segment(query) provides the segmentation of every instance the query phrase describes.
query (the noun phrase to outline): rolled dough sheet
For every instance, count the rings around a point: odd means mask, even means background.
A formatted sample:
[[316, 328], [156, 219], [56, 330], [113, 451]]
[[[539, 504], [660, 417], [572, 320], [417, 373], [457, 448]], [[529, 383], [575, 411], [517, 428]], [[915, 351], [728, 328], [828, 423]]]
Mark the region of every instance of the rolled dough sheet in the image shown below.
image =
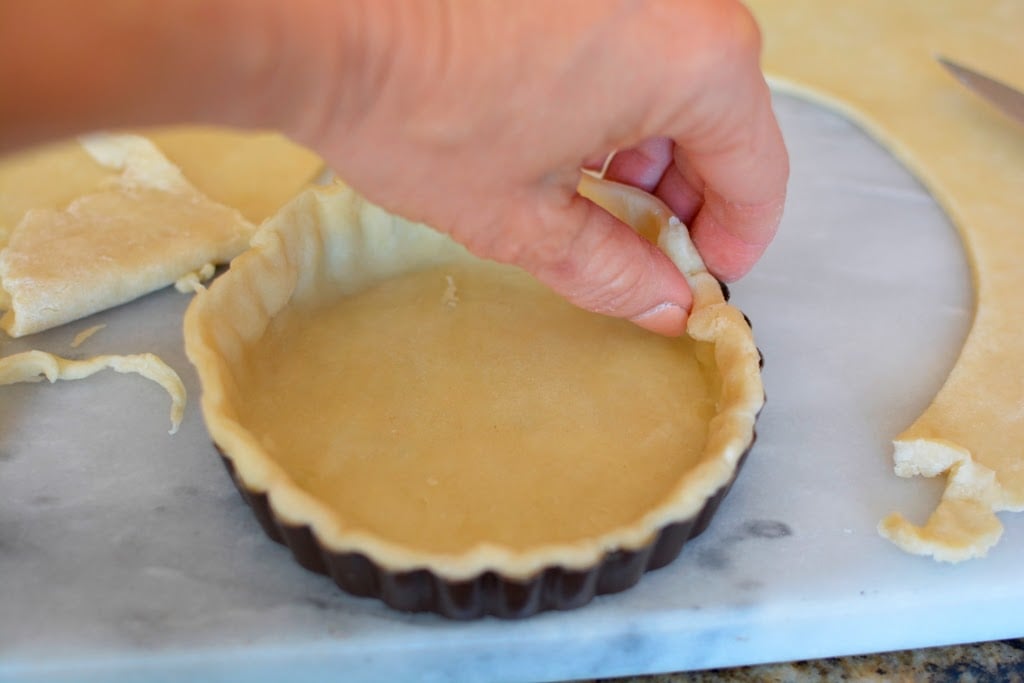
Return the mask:
[[[879, 525], [879, 532], [905, 550], [952, 562], [984, 555], [1003, 532], [996, 511], [1024, 509], [1024, 324], [1024, 129], [963, 88], [934, 61], [938, 53], [1024, 89], [1024, 51], [1019, 40], [1024, 30], [1024, 4], [1016, 0], [943, 1], [911, 0], [896, 3], [884, 0], [752, 0], [748, 4], [761, 24], [765, 42], [764, 68], [775, 86], [836, 108], [863, 126], [915, 172], [958, 227], [970, 262], [975, 286], [975, 319], [958, 361], [930, 407], [894, 441], [897, 475], [947, 476], [947, 486], [935, 513], [920, 527], [896, 513]], [[899, 391], [899, 378], [894, 378], [892, 391]]]
[[[141, 131], [182, 173], [195, 188], [213, 200], [237, 209], [252, 223], [258, 224], [274, 213], [323, 172], [325, 163], [315, 154], [278, 134], [269, 132], [244, 132], [221, 128], [180, 126]], [[75, 139], [44, 145], [0, 158], [0, 247], [6, 244], [9, 233], [29, 209], [61, 209], [80, 196], [96, 191], [102, 183], [118, 175], [116, 170], [105, 168], [95, 161]]]
[[[7, 245], [0, 254], [0, 284], [7, 297], [7, 311], [0, 320], [0, 325], [9, 335], [17, 337], [51, 328], [131, 300], [172, 283], [212, 263], [225, 263], [246, 248], [254, 227], [236, 210], [212, 201], [194, 188], [151, 142], [139, 136], [101, 134], [81, 141], [86, 151], [102, 168], [116, 172], [112, 177], [101, 177], [97, 189], [74, 199], [66, 208], [30, 208], [9, 234]], [[58, 194], [42, 191], [48, 201], [55, 202]], [[63, 182], [57, 177], [46, 179], [47, 184]]]
[[249, 221], [257, 225], [275, 213], [318, 177], [326, 167], [323, 160], [313, 152], [290, 141], [282, 135], [271, 132], [244, 132], [221, 128], [185, 126], [142, 131], [198, 190], [213, 200], [239, 210]]
[[[135, 178], [135, 189], [153, 185], [151, 189], [175, 193], [184, 200], [176, 207], [160, 201], [174, 198], [169, 195], [134, 192], [134, 198], [120, 196], [117, 208], [110, 203], [125, 185], [119, 181], [125, 169], [99, 161], [76, 140], [64, 140], [0, 158], [0, 249], [7, 247], [16, 228], [31, 210], [44, 213], [35, 215], [19, 233], [9, 258], [8, 276], [22, 297], [20, 321], [17, 309], [9, 313], [2, 327], [16, 337], [68, 321], [68, 315], [83, 315], [174, 281], [182, 291], [192, 291], [211, 274], [211, 261], [200, 263], [195, 257], [204, 253], [217, 262], [227, 261], [245, 247], [253, 226], [271, 215], [323, 172], [325, 164], [317, 155], [276, 133], [261, 131], [238, 131], [222, 128], [182, 126], [146, 130], [144, 136], [157, 145], [151, 161], [134, 160], [149, 166], [149, 179]], [[31, 260], [33, 269], [45, 262], [63, 269], [68, 253], [99, 251], [118, 262], [122, 261], [109, 250], [124, 234], [111, 238], [110, 231], [115, 222], [134, 233], [132, 240], [138, 252], [144, 239], [152, 253], [120, 269], [109, 269], [106, 284], [93, 283], [100, 291], [86, 292], [77, 281], [74, 295], [80, 304], [61, 303], [57, 314], [55, 302], [30, 297], [27, 291], [54, 286], [65, 287], [65, 282], [31, 283], [20, 267]], [[207, 226], [202, 231], [169, 229], [187, 213], [194, 229], [197, 206], [205, 208]], [[104, 219], [103, 211], [127, 215], [152, 227], [156, 221], [165, 224], [154, 231], [135, 230], [124, 220]], [[13, 310], [10, 292], [0, 288], [0, 309]], [[161, 186], [160, 175], [184, 180], [173, 187]], [[70, 209], [73, 203], [91, 194], [107, 198], [103, 204], [94, 196]], [[202, 249], [188, 249], [186, 244], [202, 243]], [[234, 209], [241, 213], [242, 220], [229, 215]], [[38, 311], [36, 305], [48, 306], [46, 314]], [[220, 226], [210, 229], [218, 213]], [[65, 249], [63, 241], [74, 245]]]
[[59, 142], [35, 148], [0, 158], [0, 248], [6, 246], [11, 232], [30, 209], [60, 210], [80, 196], [94, 192], [105, 182], [117, 177], [119, 171], [104, 167], [94, 160], [76, 140]]

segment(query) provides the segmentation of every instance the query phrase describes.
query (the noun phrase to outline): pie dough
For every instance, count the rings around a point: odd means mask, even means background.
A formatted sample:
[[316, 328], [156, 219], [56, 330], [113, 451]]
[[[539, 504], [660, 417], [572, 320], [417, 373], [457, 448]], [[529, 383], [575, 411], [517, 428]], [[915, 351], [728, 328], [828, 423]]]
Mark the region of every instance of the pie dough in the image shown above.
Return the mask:
[[278, 133], [239, 131], [221, 128], [183, 126], [142, 131], [197, 189], [212, 200], [239, 210], [247, 220], [257, 225], [271, 216], [317, 178], [324, 170], [324, 161], [313, 152], [292, 142]]
[[[136, 136], [91, 137], [83, 146], [77, 139], [55, 143], [0, 159], [0, 250], [14, 238], [5, 266], [0, 266], [11, 286], [0, 289], [0, 309], [10, 310], [1, 324], [13, 337], [28, 334], [122, 302], [172, 282], [182, 291], [192, 292], [213, 274], [213, 264], [227, 261], [247, 246], [253, 227], [280, 208], [323, 171], [322, 159], [278, 134], [266, 132], [242, 132], [218, 128], [177, 127], [147, 130], [144, 136], [157, 147]], [[67, 272], [65, 279], [55, 279], [45, 270]], [[117, 158], [127, 152], [126, 141], [134, 141], [128, 158]], [[10, 290], [17, 290], [21, 300], [12, 303]]]
[[742, 314], [724, 301], [720, 286], [704, 269], [683, 228], [657, 200], [635, 190], [587, 178], [580, 190], [621, 217], [663, 226], [664, 249], [678, 258], [696, 294], [687, 338], [671, 340], [642, 331], [630, 323], [577, 310], [516, 269], [477, 259], [442, 234], [387, 214], [343, 186], [306, 193], [263, 226], [229, 271], [193, 300], [185, 319], [186, 349], [203, 383], [202, 408], [211, 435], [248, 491], [268, 495], [275, 514], [285, 525], [310, 525], [318, 542], [333, 553], [361, 552], [391, 572], [425, 567], [448, 581], [466, 580], [491, 570], [518, 581], [552, 565], [575, 570], [594, 566], [609, 550], [642, 548], [666, 525], [697, 516], [710, 496], [729, 482], [753, 437], [754, 421], [763, 401], [757, 350]]
[[73, 380], [84, 379], [105, 369], [111, 369], [119, 373], [135, 373], [155, 382], [167, 391], [172, 401], [170, 416], [172, 426], [169, 433], [176, 433], [183, 416], [186, 399], [186, 390], [178, 375], [158, 357], [150, 353], [127, 355], [102, 355], [83, 360], [66, 359], [43, 351], [32, 350], [0, 358], [0, 386], [25, 382], [37, 382], [45, 378], [52, 383], [61, 380]]
[[[247, 398], [238, 408], [239, 423], [258, 436], [267, 452], [299, 488], [321, 501], [355, 533], [371, 533], [422, 553], [461, 553], [488, 542], [519, 552], [544, 543], [572, 543], [633, 521], [666, 497], [701, 455], [715, 408], [714, 386], [695, 356], [695, 342], [655, 338], [627, 322], [586, 313], [557, 298], [518, 269], [487, 264], [448, 264], [396, 277], [336, 303], [310, 310], [288, 310], [275, 317], [260, 341], [247, 350], [243, 364], [252, 372], [236, 374], [239, 394]], [[580, 515], [581, 495], [598, 497], [601, 504]]]
[[[238, 209], [251, 223], [258, 224], [272, 215], [324, 172], [324, 163], [317, 155], [277, 134], [268, 132], [241, 132], [230, 129], [183, 126], [179, 127], [149, 129], [142, 132], [197, 190], [218, 203]], [[75, 140], [66, 140], [0, 157], [0, 247], [6, 245], [9, 233], [30, 209], [62, 209], [79, 197], [96, 191], [103, 183], [117, 177], [119, 171], [102, 166]]]
[[7, 245], [10, 234], [30, 209], [59, 211], [78, 197], [95, 192], [103, 184], [117, 177], [118, 172], [98, 164], [77, 141], [67, 141], [48, 145], [0, 158], [0, 248]]
[[204, 197], [147, 139], [132, 135], [98, 135], [82, 139], [82, 147], [104, 168], [117, 171], [117, 175], [106, 179], [91, 193], [76, 198], [65, 208], [29, 209], [9, 235], [8, 244], [0, 254], [0, 284], [8, 297], [8, 310], [0, 320], [0, 326], [14, 338], [54, 327], [136, 298], [167, 285], [207, 264], [227, 262], [245, 248], [254, 228], [235, 210]]
[[1024, 129], [959, 85], [933, 59], [938, 53], [1024, 89], [1024, 52], [1020, 45], [1020, 28], [1024, 26], [1024, 3], [1001, 0], [958, 2], [847, 0], [841, 2], [754, 0], [748, 3], [761, 24], [765, 41], [764, 67], [775, 86], [835, 107], [862, 125], [918, 174], [958, 227], [972, 267], [976, 300], [975, 320], [956, 365], [928, 410], [895, 440], [896, 473], [901, 476], [947, 476], [947, 486], [935, 513], [920, 527], [894, 513], [881, 522], [879, 532], [905, 550], [952, 562], [984, 555], [1003, 532], [996, 511], [1024, 509], [1024, 325], [1024, 159]]
[[104, 324], [98, 324], [89, 327], [76, 334], [70, 344], [71, 348], [77, 348], [94, 336], [94, 335], [107, 326]]

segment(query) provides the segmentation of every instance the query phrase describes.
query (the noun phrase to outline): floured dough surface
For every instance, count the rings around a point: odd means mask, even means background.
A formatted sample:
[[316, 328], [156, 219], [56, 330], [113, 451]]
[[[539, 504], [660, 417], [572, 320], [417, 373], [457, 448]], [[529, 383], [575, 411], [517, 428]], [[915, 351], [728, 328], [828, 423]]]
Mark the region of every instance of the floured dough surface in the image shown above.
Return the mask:
[[101, 167], [117, 173], [103, 181], [95, 191], [74, 199], [65, 209], [43, 208], [29, 210], [10, 233], [7, 245], [0, 254], [0, 282], [8, 298], [8, 311], [0, 320], [0, 325], [10, 336], [21, 336], [60, 325], [133, 299], [170, 284], [209, 263], [225, 263], [246, 247], [253, 228], [236, 210], [206, 198], [187, 181], [178, 169], [164, 158], [148, 139], [130, 135], [101, 135], [82, 141], [86, 151]]
[[[266, 132], [244, 132], [221, 128], [181, 126], [144, 130], [141, 134], [154, 143], [161, 154], [180, 170], [189, 183], [212, 200], [237, 209], [253, 224], [262, 222], [316, 179], [324, 171], [324, 162], [316, 154], [276, 133]], [[75, 139], [57, 142], [0, 157], [0, 247], [6, 244], [8, 235], [30, 209], [62, 209], [77, 198], [94, 192], [118, 175], [118, 171], [102, 165]]]
[[922, 527], [897, 514], [884, 519], [879, 531], [904, 549], [951, 562], [982, 555], [999, 539], [1002, 528], [995, 511], [1024, 509], [1024, 329], [1024, 183], [1024, 133], [1018, 125], [962, 87], [934, 61], [938, 53], [1024, 89], [1024, 50], [1020, 49], [1020, 27], [1024, 27], [1024, 4], [1011, 0], [956, 2], [853, 0], [840, 2], [752, 0], [750, 4], [765, 34], [765, 68], [777, 86], [835, 106], [863, 125], [917, 173], [959, 228], [972, 267], [976, 296], [975, 321], [955, 367], [928, 410], [895, 441], [896, 472], [902, 476], [947, 476], [947, 486], [937, 510]]
[[239, 131], [221, 128], [185, 126], [148, 130], [143, 132], [171, 162], [180, 168], [188, 181], [212, 200], [237, 209], [251, 222], [257, 225], [268, 218], [317, 178], [324, 168], [324, 161], [313, 152], [292, 142], [278, 133]]
[[367, 532], [422, 552], [457, 553], [486, 542], [517, 550], [544, 544], [579, 541], [635, 521], [669, 494], [704, 451], [709, 420], [715, 413], [715, 387], [697, 356], [700, 342], [659, 338], [623, 321], [585, 313], [559, 299], [517, 270], [491, 264], [452, 264], [400, 276], [318, 309], [290, 308], [275, 318], [261, 340], [247, 351], [239, 376], [240, 420], [296, 484], [336, 512], [348, 529]]
[[123, 302], [172, 283], [191, 293], [212, 275], [213, 264], [226, 262], [246, 247], [254, 226], [269, 216], [321, 174], [324, 165], [319, 156], [275, 133], [188, 126], [147, 130], [144, 135], [111, 135], [59, 142], [0, 158], [0, 249], [9, 248], [0, 258], [0, 310], [9, 310], [1, 325], [12, 336], [30, 334]]
[[56, 143], [0, 158], [0, 248], [6, 245], [11, 232], [30, 209], [60, 210], [80, 196], [94, 192], [105, 182], [115, 179], [119, 172], [101, 165], [76, 141]]

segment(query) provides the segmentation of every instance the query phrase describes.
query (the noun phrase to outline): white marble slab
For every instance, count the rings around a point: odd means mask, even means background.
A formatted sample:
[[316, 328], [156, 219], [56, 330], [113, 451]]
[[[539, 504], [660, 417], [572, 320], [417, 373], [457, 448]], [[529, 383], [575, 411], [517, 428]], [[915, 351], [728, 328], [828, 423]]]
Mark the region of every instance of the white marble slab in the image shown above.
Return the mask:
[[760, 439], [740, 479], [708, 532], [688, 546], [675, 564], [651, 574], [636, 588], [573, 612], [543, 615], [526, 621], [454, 623], [432, 616], [408, 616], [341, 593], [326, 578], [299, 569], [285, 549], [266, 539], [234, 490], [208, 442], [197, 409], [195, 378], [182, 353], [178, 324], [187, 298], [170, 290], [31, 340], [0, 342], [4, 354], [35, 346], [66, 353], [75, 333], [99, 321], [109, 325], [74, 353], [157, 351], [184, 376], [192, 397], [180, 434], [167, 436], [167, 399], [158, 388], [135, 377], [107, 374], [79, 383], [5, 387], [0, 392], [0, 681], [322, 680], [539, 681], [701, 668], [981, 640], [1024, 635], [1024, 520], [1006, 515], [1006, 536], [986, 560], [951, 566], [903, 554], [876, 535], [875, 525], [889, 510], [900, 509], [921, 521], [940, 491], [934, 482], [897, 480], [891, 473], [889, 440], [923, 409], [951, 366], [970, 320], [969, 277], [957, 237], [940, 211], [914, 179], [875, 144], [839, 117], [783, 96], [776, 102], [794, 158], [791, 198], [780, 238], [754, 273], [734, 289], [734, 301], [749, 313], [767, 362], [765, 376], [769, 400], [760, 423]]

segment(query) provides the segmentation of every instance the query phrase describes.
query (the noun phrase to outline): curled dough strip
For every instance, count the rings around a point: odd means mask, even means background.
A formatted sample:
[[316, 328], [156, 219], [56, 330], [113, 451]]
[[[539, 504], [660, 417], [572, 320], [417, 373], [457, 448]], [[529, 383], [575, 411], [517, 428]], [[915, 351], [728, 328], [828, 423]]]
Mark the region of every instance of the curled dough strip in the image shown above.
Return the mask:
[[[661, 200], [632, 186], [596, 178], [584, 172], [577, 187], [579, 193], [643, 235], [657, 235], [658, 244], [685, 277], [693, 295], [693, 305], [687, 324], [687, 334], [696, 340], [714, 343], [716, 351], [715, 361], [720, 372], [735, 386], [743, 387], [744, 401], [736, 400], [725, 418], [741, 426], [740, 433], [752, 433], [757, 417], [764, 403], [764, 391], [759, 370], [759, 354], [748, 323], [740, 310], [727, 304], [720, 282], [708, 272], [702, 258], [690, 238], [688, 230]], [[737, 441], [728, 447], [729, 458], [735, 461], [749, 444]]]
[[45, 378], [52, 383], [61, 380], [76, 380], [86, 378], [108, 368], [120, 373], [135, 373], [157, 383], [168, 392], [172, 401], [170, 416], [172, 426], [169, 433], [175, 434], [182, 420], [186, 398], [186, 390], [179, 376], [156, 355], [148, 353], [129, 355], [102, 355], [83, 360], [71, 360], [38, 350], [33, 350], [0, 358], [0, 385], [40, 381]]

